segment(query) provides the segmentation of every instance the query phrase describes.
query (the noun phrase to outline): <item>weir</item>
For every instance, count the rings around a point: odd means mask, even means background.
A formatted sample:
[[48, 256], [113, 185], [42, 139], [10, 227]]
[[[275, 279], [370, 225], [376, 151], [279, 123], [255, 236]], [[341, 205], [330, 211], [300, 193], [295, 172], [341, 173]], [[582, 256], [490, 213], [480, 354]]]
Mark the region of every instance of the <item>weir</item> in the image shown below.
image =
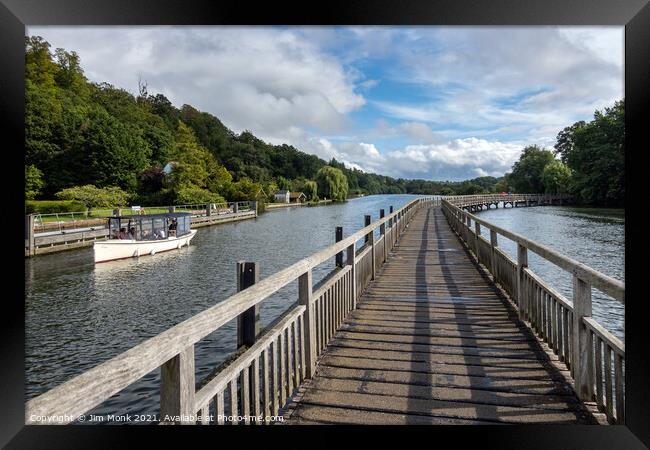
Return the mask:
[[[41, 417], [61, 418], [54, 423], [70, 423], [154, 370], [160, 370], [160, 423], [207, 424], [241, 423], [246, 424], [271, 423], [280, 415], [284, 423], [429, 424], [547, 423], [625, 423], [624, 344], [591, 318], [591, 287], [624, 303], [624, 284], [544, 246], [482, 220], [465, 210], [488, 204], [525, 201], [528, 207], [566, 200], [566, 196], [539, 196], [534, 199], [497, 196], [464, 196], [417, 199], [372, 223], [345, 239], [338, 230], [336, 243], [260, 281], [255, 262], [238, 263], [238, 293], [135, 347], [33, 399], [26, 403], [26, 424], [46, 423]], [[237, 318], [239, 351], [204, 380], [195, 380], [195, 344], [224, 325]], [[574, 275], [572, 299], [565, 298], [527, 266], [529, 250]], [[297, 302], [265, 330], [259, 330], [259, 304], [289, 283], [298, 283]], [[313, 284], [312, 269], [336, 257], [336, 268], [319, 283]], [[519, 249], [516, 262], [498, 247], [499, 236], [515, 241]]]

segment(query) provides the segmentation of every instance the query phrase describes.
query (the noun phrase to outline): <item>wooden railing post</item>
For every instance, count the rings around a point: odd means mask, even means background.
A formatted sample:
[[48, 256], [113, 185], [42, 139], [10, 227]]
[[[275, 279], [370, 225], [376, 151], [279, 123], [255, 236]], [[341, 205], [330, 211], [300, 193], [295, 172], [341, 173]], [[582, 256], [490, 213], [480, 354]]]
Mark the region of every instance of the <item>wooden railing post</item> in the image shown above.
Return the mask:
[[212, 207], [211, 209], [212, 204], [210, 203], [209, 202], [206, 206], [206, 216], [211, 216], [211, 211]]
[[[343, 267], [343, 251], [340, 252], [335, 255], [335, 266], [338, 267]], [[336, 242], [340, 242], [342, 240], [343, 236], [343, 228], [341, 227], [336, 227], [335, 232], [335, 240]]]
[[374, 230], [367, 234], [368, 242], [369, 246], [370, 244], [371, 252], [371, 280], [374, 280], [376, 275], [375, 252], [374, 234]]
[[239, 204], [238, 202], [234, 202], [233, 207], [233, 213], [235, 213], [235, 214], [239, 212]]
[[480, 263], [479, 252], [479, 238], [481, 234], [481, 227], [479, 223], [475, 221], [475, 251], [477, 259]]
[[490, 235], [491, 255], [491, 259], [492, 273], [494, 280], [498, 280], [498, 273], [496, 259], [496, 249], [498, 246], [497, 232], [493, 230], [490, 230]]
[[195, 414], [194, 408], [195, 398], [195, 368], [194, 345], [192, 344], [183, 351], [165, 363], [161, 367], [160, 416], [160, 422], [171, 422], [177, 424], [193, 424], [194, 422], [188, 418]]
[[[395, 220], [396, 219], [392, 218], [390, 219], [389, 220], [389, 227], [391, 234], [391, 242], [390, 246], [391, 250], [393, 249], [396, 237], [396, 233], [393, 227]], [[389, 215], [392, 215], [394, 211], [393, 206], [389, 206]]]
[[314, 305], [312, 301], [312, 271], [310, 269], [299, 277], [298, 292], [299, 296], [298, 301], [300, 305], [305, 305], [305, 309], [303, 318], [305, 334], [304, 339], [305, 363], [305, 375], [308, 379], [312, 377], [315, 369], [316, 355], [316, 331], [315, 324]]
[[518, 251], [517, 252], [517, 285], [516, 289], [517, 293], [517, 301], [519, 309], [519, 316], [522, 321], [526, 315], [524, 310], [526, 307], [524, 296], [525, 296], [524, 275], [524, 270], [528, 265], [527, 248], [520, 244], [517, 244]]
[[[386, 230], [385, 223], [384, 223], [380, 225], [380, 238], [384, 237], [382, 242], [383, 244], [382, 257], [382, 265], [386, 260], [387, 255], [386, 246]], [[380, 219], [385, 217], [385, 211], [384, 209], [380, 209], [380, 211], [379, 215]]]
[[255, 199], [255, 201], [251, 201], [250, 204], [251, 210], [253, 210], [255, 211], [255, 215], [257, 218], [258, 214], [258, 203]]
[[[254, 344], [260, 331], [259, 314], [259, 305], [255, 305], [238, 316], [237, 323], [237, 347], [246, 346], [250, 347]], [[252, 262], [245, 262], [241, 261], [236, 264], [237, 276], [237, 293], [251, 286], [259, 281], [259, 267], [258, 263]]]
[[592, 345], [590, 332], [586, 329], [583, 319], [592, 315], [591, 285], [575, 275], [573, 277], [573, 304], [572, 341], [572, 365], [574, 369], [574, 376], [576, 392], [581, 400], [588, 401], [593, 401], [593, 368], [591, 358], [592, 352], [590, 348]]
[[356, 265], [356, 243], [352, 243], [347, 249], [347, 263], [350, 267], [350, 271], [352, 283], [351, 289], [352, 307], [353, 310], [356, 309], [357, 291], [356, 293], [357, 284], [355, 263]]

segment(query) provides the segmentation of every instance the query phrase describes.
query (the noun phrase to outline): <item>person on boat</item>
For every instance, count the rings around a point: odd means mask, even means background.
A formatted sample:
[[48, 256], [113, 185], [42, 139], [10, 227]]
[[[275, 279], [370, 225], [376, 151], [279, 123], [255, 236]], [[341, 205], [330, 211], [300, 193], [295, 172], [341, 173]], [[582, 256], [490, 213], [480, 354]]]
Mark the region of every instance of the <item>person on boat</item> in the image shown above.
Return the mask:
[[129, 229], [128, 236], [127, 234], [128, 239], [135, 240], [135, 229], [136, 228], [132, 227]]
[[175, 218], [172, 218], [169, 227], [169, 234], [170, 236], [174, 236], [176, 233], [177, 226], [177, 222]]
[[126, 230], [125, 228], [121, 228], [118, 234], [118, 239], [126, 239]]
[[154, 237], [157, 239], [165, 239], [165, 233], [164, 229], [157, 229], [154, 234]]

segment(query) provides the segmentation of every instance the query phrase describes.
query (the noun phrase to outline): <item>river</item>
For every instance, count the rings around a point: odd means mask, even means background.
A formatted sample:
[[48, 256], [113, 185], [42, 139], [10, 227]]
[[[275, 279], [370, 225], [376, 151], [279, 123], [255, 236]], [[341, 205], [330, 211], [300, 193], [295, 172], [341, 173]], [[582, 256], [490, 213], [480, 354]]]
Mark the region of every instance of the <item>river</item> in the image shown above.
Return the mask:
[[[117, 261], [95, 265], [91, 248], [25, 259], [26, 280], [25, 318], [26, 344], [26, 397], [31, 398], [112, 357], [227, 298], [236, 292], [235, 267], [237, 261], [257, 261], [260, 265], [260, 277], [264, 278], [333, 243], [335, 226], [343, 226], [344, 238], [363, 227], [363, 216], [370, 213], [375, 221], [382, 207], [388, 212], [390, 204], [397, 209], [416, 197], [412, 195], [381, 195], [358, 198], [345, 203], [314, 207], [289, 208], [267, 212], [252, 220], [201, 228], [188, 248], [133, 260]], [[563, 207], [535, 207], [491, 210], [479, 213], [482, 218], [534, 239], [616, 278], [624, 280], [624, 220], [622, 211], [597, 210]], [[97, 414], [157, 413], [159, 404], [158, 389], [159, 371], [155, 370], [93, 411]], [[200, 380], [235, 349], [236, 321], [232, 321], [196, 345], [196, 377]], [[595, 292], [594, 297], [594, 316], [619, 337], [623, 338], [623, 306]], [[297, 282], [289, 285], [261, 304], [262, 327], [274, 320], [297, 299]], [[570, 297], [570, 278], [530, 255], [530, 268]], [[314, 269], [314, 282], [318, 281], [334, 267], [334, 259]], [[501, 246], [511, 255], [515, 245], [502, 238]]]

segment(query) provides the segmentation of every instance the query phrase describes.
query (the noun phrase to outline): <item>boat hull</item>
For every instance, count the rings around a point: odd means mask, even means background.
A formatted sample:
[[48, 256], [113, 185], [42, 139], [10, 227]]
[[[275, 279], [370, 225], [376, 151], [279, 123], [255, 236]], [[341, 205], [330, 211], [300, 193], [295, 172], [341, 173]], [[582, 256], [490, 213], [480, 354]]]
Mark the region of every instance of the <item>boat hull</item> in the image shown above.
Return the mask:
[[198, 230], [190, 230], [190, 233], [179, 237], [173, 237], [165, 239], [148, 241], [122, 240], [116, 240], [98, 241], [93, 244], [94, 259], [96, 263], [142, 256], [151, 255], [162, 252], [181, 248], [183, 246], [188, 245]]

